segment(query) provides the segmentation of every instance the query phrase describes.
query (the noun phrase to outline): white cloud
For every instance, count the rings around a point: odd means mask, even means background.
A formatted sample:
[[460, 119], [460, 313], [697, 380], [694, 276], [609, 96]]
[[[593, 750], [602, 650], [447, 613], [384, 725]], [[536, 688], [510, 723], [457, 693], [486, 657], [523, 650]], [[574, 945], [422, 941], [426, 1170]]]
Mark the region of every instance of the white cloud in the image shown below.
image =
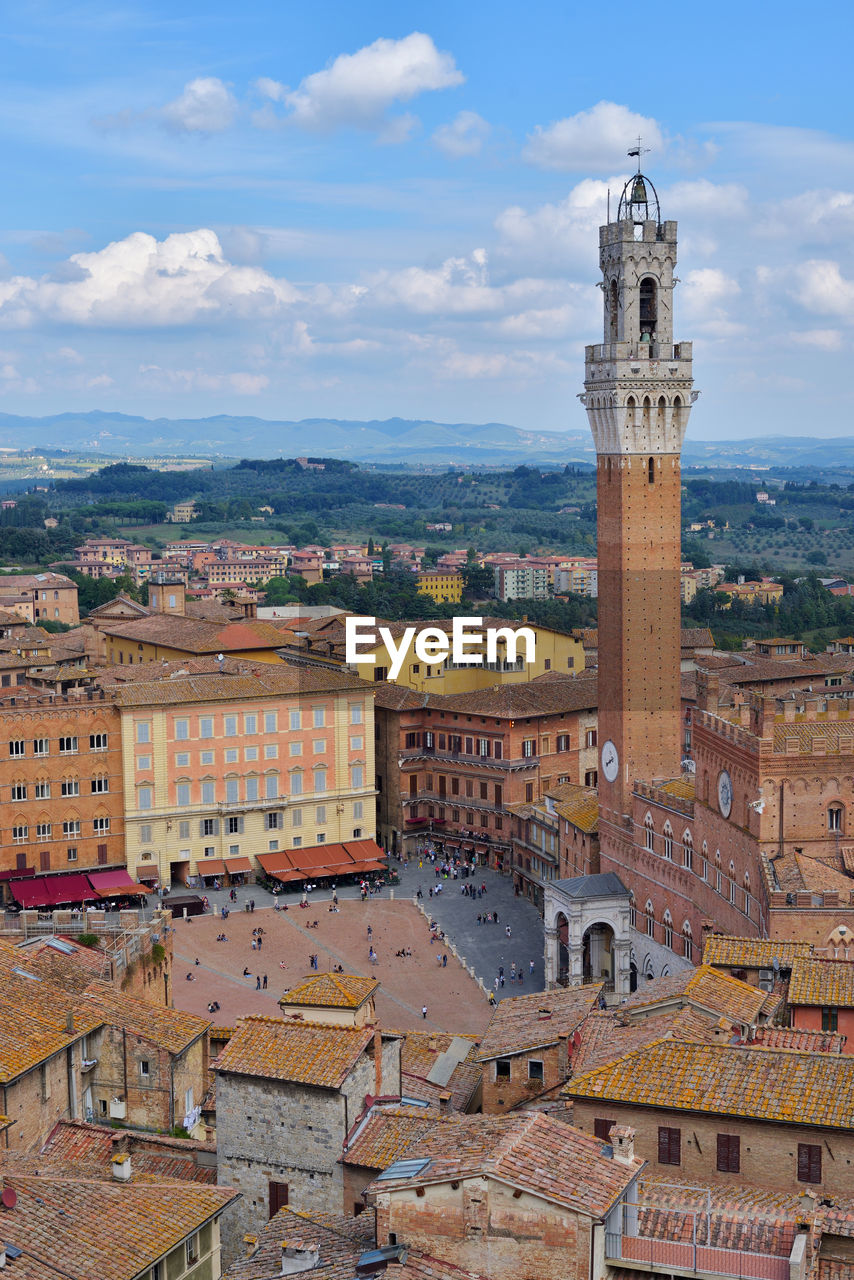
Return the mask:
[[841, 331], [837, 329], [814, 329], [788, 333], [789, 340], [797, 344], [821, 350], [834, 352], [840, 350], [843, 344], [843, 336]]
[[96, 252], [75, 254], [67, 261], [71, 269], [62, 279], [16, 277], [0, 283], [0, 326], [32, 325], [40, 319], [85, 326], [164, 326], [237, 319], [262, 319], [278, 314], [295, 302], [299, 294], [286, 280], [276, 278], [258, 267], [233, 265], [224, 256], [218, 237], [212, 230], [202, 229], [173, 235], [160, 242], [147, 233], [137, 232]]
[[814, 259], [801, 264], [793, 273], [795, 284], [794, 295], [799, 303], [811, 312], [849, 318], [854, 316], [854, 282], [843, 275], [838, 263], [834, 261]]
[[709, 338], [722, 339], [733, 337], [744, 332], [745, 325], [731, 317], [729, 308], [741, 293], [740, 284], [733, 278], [717, 268], [701, 268], [688, 272], [681, 287], [680, 298], [687, 327]]
[[744, 217], [748, 210], [749, 198], [747, 189], [742, 184], [716, 184], [704, 179], [673, 184], [660, 198], [663, 204], [662, 217], [688, 217], [692, 219], [720, 219]]
[[260, 77], [254, 83], [254, 87], [260, 95], [274, 102], [284, 102], [289, 91], [287, 86], [280, 82], [268, 77]]
[[172, 392], [220, 391], [229, 390], [241, 395], [258, 395], [270, 385], [267, 376], [240, 371], [229, 373], [213, 373], [197, 368], [181, 368], [169, 369], [156, 364], [139, 365], [139, 374], [143, 385], [150, 388]]
[[654, 119], [642, 116], [621, 105], [606, 101], [601, 101], [590, 109], [552, 123], [546, 127], [538, 126], [528, 138], [522, 154], [525, 160], [542, 168], [563, 171], [584, 170], [596, 172], [607, 172], [624, 163], [627, 151], [641, 135], [645, 147], [660, 151], [664, 144], [660, 127]]
[[453, 158], [463, 158], [479, 154], [490, 131], [490, 125], [476, 112], [466, 110], [460, 112], [452, 123], [441, 126], [434, 132], [432, 139], [435, 145], [447, 155]]
[[430, 36], [415, 32], [399, 40], [381, 38], [352, 54], [340, 54], [329, 67], [306, 77], [296, 89], [284, 95], [284, 100], [291, 110], [290, 119], [303, 127], [326, 132], [340, 126], [375, 127], [392, 103], [409, 101], [420, 93], [453, 87], [463, 83], [464, 77], [457, 68], [452, 55], [438, 50]]
[[494, 221], [500, 236], [499, 255], [516, 266], [523, 263], [549, 273], [564, 272], [570, 263], [593, 266], [598, 243], [598, 227], [606, 221], [609, 188], [611, 193], [612, 207], [625, 181], [623, 176], [606, 180], [585, 179], [576, 185], [563, 200], [556, 204], [548, 203], [531, 210], [518, 206], [507, 207]]
[[392, 308], [398, 307], [423, 315], [452, 315], [490, 313], [501, 308], [501, 294], [489, 286], [486, 251], [476, 248], [469, 257], [448, 259], [438, 268], [409, 267], [398, 271], [385, 271], [375, 274], [369, 281], [369, 297], [372, 304]]
[[100, 374], [87, 380], [86, 385], [88, 388], [97, 389], [106, 388], [114, 385], [114, 379], [106, 374]]
[[200, 77], [189, 82], [179, 97], [161, 109], [160, 117], [165, 126], [175, 132], [198, 133], [216, 133], [226, 131], [234, 122], [237, 106], [234, 96], [223, 81], [215, 77]]

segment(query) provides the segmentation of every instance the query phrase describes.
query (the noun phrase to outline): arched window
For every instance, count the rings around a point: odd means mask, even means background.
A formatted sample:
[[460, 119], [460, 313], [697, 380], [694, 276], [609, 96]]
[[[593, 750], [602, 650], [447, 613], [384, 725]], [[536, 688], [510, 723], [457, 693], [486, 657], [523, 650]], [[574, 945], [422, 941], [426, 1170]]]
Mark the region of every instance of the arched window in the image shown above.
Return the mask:
[[735, 904], [736, 889], [735, 874], [736, 876], [735, 866], [733, 861], [730, 861], [729, 866], [729, 875], [728, 894], [730, 902]]
[[702, 849], [701, 867], [700, 871], [701, 877], [704, 881], [708, 879], [708, 846], [707, 841], [703, 840]]
[[644, 820], [644, 840], [645, 848], [650, 851], [654, 851], [654, 828], [651, 813], [648, 812]]
[[648, 482], [651, 486], [655, 481], [655, 461], [653, 457], [648, 458]]
[[750, 909], [751, 905], [750, 892], [750, 880], [749, 873], [745, 872], [743, 879], [744, 901], [744, 913], [749, 918], [751, 913]]
[[720, 850], [718, 849], [715, 854], [715, 885], [716, 891], [720, 894], [722, 891], [722, 880], [721, 859]]
[[634, 930], [637, 926], [637, 911], [634, 893], [631, 891], [630, 898], [630, 925]]
[[639, 296], [640, 341], [652, 341], [657, 325], [657, 283], [652, 277], [645, 277], [640, 281]]
[[650, 938], [654, 938], [655, 934], [655, 922], [654, 907], [651, 900], [647, 900], [645, 911], [646, 911], [646, 933]]
[[683, 956], [691, 961], [693, 953], [693, 946], [692, 931], [690, 923], [687, 919], [682, 925]]
[[837, 802], [829, 806], [827, 810], [827, 827], [828, 831], [833, 832], [843, 833], [845, 829], [844, 822], [845, 811], [843, 806]]
[[663, 852], [665, 858], [672, 861], [673, 855], [673, 833], [669, 821], [665, 823], [663, 834]]
[[682, 424], [682, 402], [680, 396], [677, 395], [674, 399], [672, 411], [672, 420], [674, 428], [679, 431]]
[[633, 428], [635, 425], [636, 401], [634, 396], [628, 396], [626, 403], [626, 426]]
[[663, 918], [664, 945], [672, 950], [673, 943], [673, 921], [669, 909], [666, 909]]
[[683, 833], [682, 841], [683, 845], [683, 857], [684, 865], [688, 870], [693, 870], [693, 840], [692, 833], [686, 829]]
[[618, 284], [616, 279], [612, 279], [610, 284], [609, 295], [609, 336], [608, 340], [612, 343], [618, 341], [618, 318], [619, 296]]

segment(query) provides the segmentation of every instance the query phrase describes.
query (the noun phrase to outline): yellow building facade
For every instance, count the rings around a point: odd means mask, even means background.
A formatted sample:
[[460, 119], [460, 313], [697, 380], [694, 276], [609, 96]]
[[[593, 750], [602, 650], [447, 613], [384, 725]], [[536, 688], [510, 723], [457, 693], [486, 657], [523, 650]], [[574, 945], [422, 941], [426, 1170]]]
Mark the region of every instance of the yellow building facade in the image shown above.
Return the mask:
[[[481, 664], [454, 664], [450, 651], [446, 658], [425, 663], [416, 653], [414, 643], [410, 644], [394, 682], [414, 690], [442, 694], [463, 693], [501, 683], [524, 683], [547, 673], [579, 674], [585, 667], [584, 649], [580, 641], [564, 633], [534, 624], [498, 618], [485, 618], [480, 621], [479, 640], [466, 646], [469, 652], [482, 658]], [[356, 663], [359, 675], [366, 681], [390, 680], [395, 658], [388, 644], [380, 641], [372, 651], [365, 645], [362, 650], [373, 660]], [[376, 630], [381, 626], [389, 627], [394, 645], [403, 643], [407, 627], [417, 632], [428, 627], [437, 628], [447, 635], [450, 648], [452, 621], [385, 623], [378, 619]], [[514, 660], [508, 641], [521, 628], [528, 628], [534, 635], [534, 661], [526, 661], [526, 644], [519, 642]], [[486, 631], [489, 627], [498, 629], [495, 661], [488, 661]]]
[[133, 876], [160, 885], [187, 883], [199, 875], [259, 871], [256, 855], [375, 837], [375, 786], [373, 690], [348, 673], [291, 667], [266, 667], [260, 672], [218, 673], [133, 682], [115, 691], [121, 718], [127, 867]]
[[463, 578], [461, 573], [456, 571], [425, 571], [418, 574], [417, 583], [417, 592], [430, 596], [436, 603], [458, 603], [462, 600], [463, 586]]

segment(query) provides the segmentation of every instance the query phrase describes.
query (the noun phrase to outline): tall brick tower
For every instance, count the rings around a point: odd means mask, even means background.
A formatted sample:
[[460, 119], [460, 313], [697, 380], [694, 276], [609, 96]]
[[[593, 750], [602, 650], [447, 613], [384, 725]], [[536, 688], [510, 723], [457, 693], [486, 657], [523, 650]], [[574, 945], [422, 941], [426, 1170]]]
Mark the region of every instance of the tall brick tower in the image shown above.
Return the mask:
[[634, 779], [672, 778], [680, 773], [680, 455], [690, 409], [696, 394], [692, 390], [692, 343], [673, 344], [673, 300], [677, 223], [662, 222], [655, 187], [639, 170], [622, 192], [616, 219], [599, 229], [604, 310], [604, 343], [586, 348], [585, 404], [597, 452], [599, 644], [599, 797], [603, 855], [628, 853], [632, 786]]

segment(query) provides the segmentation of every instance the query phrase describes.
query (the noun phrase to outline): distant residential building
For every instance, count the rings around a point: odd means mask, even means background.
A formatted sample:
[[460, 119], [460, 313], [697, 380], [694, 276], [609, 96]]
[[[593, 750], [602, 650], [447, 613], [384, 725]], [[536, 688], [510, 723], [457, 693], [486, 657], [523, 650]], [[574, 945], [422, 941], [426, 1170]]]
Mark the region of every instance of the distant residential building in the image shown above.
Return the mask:
[[495, 591], [496, 598], [504, 602], [516, 599], [544, 599], [549, 597], [549, 576], [547, 567], [532, 565], [523, 560], [515, 560], [496, 566], [494, 571]]
[[461, 573], [440, 571], [423, 571], [418, 574], [417, 581], [417, 588], [419, 593], [428, 595], [437, 603], [458, 603], [462, 599], [463, 587], [463, 578]]
[[72, 625], [79, 623], [78, 592], [76, 584], [64, 574], [50, 571], [35, 574], [0, 576], [0, 608], [10, 608], [30, 621], [49, 620], [58, 621]]
[[191, 499], [175, 503], [170, 512], [167, 518], [173, 523], [189, 523], [197, 517], [198, 511], [195, 501]]
[[[725, 593], [734, 599], [738, 599], [747, 604], [759, 604], [763, 605], [779, 603], [783, 595], [783, 585], [763, 577], [760, 581], [719, 582], [714, 590], [719, 593]], [[729, 608], [731, 602], [727, 602], [722, 607]]]
[[435, 523], [426, 523], [426, 532], [448, 533], [452, 532], [453, 528], [452, 523], [446, 522], [439, 522]]

